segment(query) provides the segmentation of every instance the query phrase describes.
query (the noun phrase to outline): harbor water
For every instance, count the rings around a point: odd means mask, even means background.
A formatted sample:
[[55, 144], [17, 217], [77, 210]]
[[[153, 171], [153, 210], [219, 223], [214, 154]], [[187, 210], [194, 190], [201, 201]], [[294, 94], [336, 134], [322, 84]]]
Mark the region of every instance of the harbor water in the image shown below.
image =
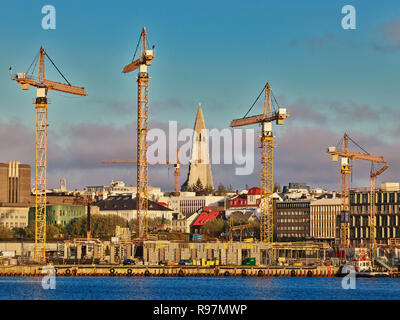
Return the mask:
[[248, 300], [375, 300], [400, 299], [400, 278], [361, 278], [355, 280], [355, 289], [342, 289], [342, 278], [272, 277], [232, 277], [228, 278], [210, 277], [76, 277], [59, 277], [55, 279], [55, 289], [43, 289], [41, 277], [0, 277], [0, 300], [7, 300], [112, 300]]

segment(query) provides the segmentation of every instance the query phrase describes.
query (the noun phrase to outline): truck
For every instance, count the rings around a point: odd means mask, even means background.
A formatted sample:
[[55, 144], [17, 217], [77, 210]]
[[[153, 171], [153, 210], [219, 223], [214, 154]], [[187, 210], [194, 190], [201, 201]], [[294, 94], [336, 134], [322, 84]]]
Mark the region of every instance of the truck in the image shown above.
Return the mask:
[[246, 265], [255, 266], [256, 264], [256, 258], [252, 257], [248, 257], [250, 258], [246, 258], [242, 261], [242, 265]]
[[11, 258], [15, 257], [16, 253], [16, 251], [0, 251], [0, 256], [4, 257], [8, 257]]

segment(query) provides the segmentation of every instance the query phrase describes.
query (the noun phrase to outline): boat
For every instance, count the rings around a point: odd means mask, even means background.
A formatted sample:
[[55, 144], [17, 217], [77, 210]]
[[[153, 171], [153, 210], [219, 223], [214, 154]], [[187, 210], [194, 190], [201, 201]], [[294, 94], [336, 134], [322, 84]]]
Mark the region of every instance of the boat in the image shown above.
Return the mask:
[[[363, 252], [361, 253], [354, 254], [352, 259], [350, 263], [351, 266], [354, 267], [356, 277], [360, 277], [359, 278], [363, 277], [367, 278], [378, 277], [388, 277], [390, 276], [389, 272], [379, 272], [373, 271], [373, 267], [370, 259], [367, 253]], [[346, 271], [348, 272], [343, 272], [343, 268], [341, 268], [339, 272], [340, 277], [341, 276], [345, 276], [349, 274], [348, 268]]]

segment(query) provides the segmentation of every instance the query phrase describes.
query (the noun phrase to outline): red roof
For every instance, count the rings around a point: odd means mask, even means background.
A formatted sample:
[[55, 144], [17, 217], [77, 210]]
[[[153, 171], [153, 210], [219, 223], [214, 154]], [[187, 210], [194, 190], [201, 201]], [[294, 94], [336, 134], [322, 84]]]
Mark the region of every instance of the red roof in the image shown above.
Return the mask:
[[209, 221], [212, 220], [216, 219], [219, 215], [220, 213], [219, 211], [215, 211], [209, 212], [203, 211], [195, 221], [193, 224], [195, 226], [202, 226]]
[[157, 202], [157, 204], [161, 205], [168, 208], [168, 204], [164, 202]]
[[252, 187], [254, 188], [250, 188], [248, 191], [247, 195], [262, 195], [262, 189], [258, 187]]

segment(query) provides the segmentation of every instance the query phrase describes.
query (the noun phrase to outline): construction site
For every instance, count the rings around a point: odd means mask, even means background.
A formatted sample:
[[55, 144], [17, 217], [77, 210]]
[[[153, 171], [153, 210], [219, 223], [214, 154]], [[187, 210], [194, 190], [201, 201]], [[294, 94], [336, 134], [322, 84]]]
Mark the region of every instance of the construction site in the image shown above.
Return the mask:
[[[184, 194], [181, 188], [181, 166], [178, 147], [175, 160], [154, 163], [148, 158], [149, 100], [150, 68], [156, 58], [155, 47], [149, 47], [146, 28], [142, 28], [133, 60], [123, 68], [122, 73], [136, 72], [137, 96], [130, 96], [131, 101], [137, 99], [136, 158], [123, 159], [117, 158], [103, 160], [103, 165], [129, 164], [136, 168], [135, 211], [136, 222], [134, 235], [123, 228], [117, 229], [110, 241], [93, 237], [91, 214], [107, 210], [107, 205], [94, 195], [82, 195], [74, 197], [74, 203], [85, 207], [81, 215], [86, 217], [86, 237], [57, 241], [47, 241], [46, 230], [48, 206], [47, 183], [47, 107], [50, 102], [48, 92], [55, 91], [78, 96], [87, 96], [86, 90], [68, 82], [43, 47], [27, 72], [12, 74], [11, 79], [16, 81], [25, 90], [36, 87], [36, 95], [33, 102], [36, 112], [36, 124], [34, 208], [35, 233], [34, 242], [8, 241], [0, 244], [0, 252], [14, 252], [12, 256], [1, 255], [0, 276], [40, 276], [43, 266], [50, 264], [56, 268], [58, 276], [283, 276], [327, 277], [340, 276], [344, 265], [353, 265], [359, 276], [372, 277], [399, 277], [400, 237], [397, 233], [398, 220], [388, 236], [376, 231], [386, 223], [377, 221], [377, 205], [381, 206], [384, 201], [379, 199], [375, 180], [389, 168], [389, 161], [382, 155], [370, 154], [345, 132], [336, 146], [327, 146], [327, 153], [335, 163], [339, 161], [338, 183], [340, 190], [336, 196], [338, 211], [332, 214], [332, 235], [318, 239], [322, 227], [320, 222], [316, 222], [315, 236], [294, 241], [279, 241], [278, 230], [284, 239], [289, 237], [281, 219], [293, 218], [313, 206], [303, 201], [286, 202], [292, 206], [284, 206], [285, 201], [274, 198], [274, 126], [285, 125], [291, 114], [289, 109], [280, 106], [272, 92], [270, 82], [265, 82], [260, 93], [248, 111], [242, 118], [231, 120], [230, 128], [258, 125], [261, 129], [259, 141], [260, 157], [260, 180], [255, 182], [254, 195], [250, 190], [246, 196], [248, 207], [254, 206], [259, 215], [257, 236], [242, 236], [246, 231], [255, 227], [250, 220], [243, 224], [234, 222], [236, 197], [241, 200], [240, 196], [235, 195], [230, 199], [218, 199], [223, 205], [198, 204], [199, 213], [193, 220], [192, 228], [201, 230], [200, 216], [204, 211], [206, 216], [220, 208], [229, 230], [224, 238], [209, 240], [201, 236], [201, 232], [181, 232], [190, 235], [189, 239], [169, 240], [150, 230], [149, 219], [156, 209], [167, 217], [166, 209], [157, 207], [151, 199], [149, 188], [149, 164], [172, 165], [174, 172], [174, 194], [169, 198], [171, 202]], [[191, 163], [186, 185], [190, 186], [201, 180], [205, 187], [214, 188], [209, 162], [202, 159], [201, 148], [208, 148], [207, 140], [199, 136], [199, 145], [191, 153], [199, 153]], [[350, 187], [350, 180], [355, 160], [362, 160], [371, 163], [370, 185], [359, 202]], [[66, 83], [55, 82], [46, 78], [45, 59], [61, 74]], [[362, 209], [362, 232], [350, 231], [357, 228], [355, 214], [350, 207], [358, 203], [368, 207]], [[200, 106], [194, 130], [196, 135], [205, 126]], [[179, 219], [187, 221], [190, 215], [180, 218], [183, 214], [178, 207], [170, 210], [170, 215], [178, 215], [175, 221], [178, 229]], [[258, 101], [263, 104], [263, 112], [250, 115]], [[399, 199], [400, 190], [395, 189], [386, 191]], [[312, 221], [307, 219], [305, 229], [312, 227]], [[291, 209], [296, 210], [294, 215], [283, 213]], [[303, 230], [301, 225], [294, 224], [295, 230]], [[376, 239], [387, 238], [384, 242]]]

